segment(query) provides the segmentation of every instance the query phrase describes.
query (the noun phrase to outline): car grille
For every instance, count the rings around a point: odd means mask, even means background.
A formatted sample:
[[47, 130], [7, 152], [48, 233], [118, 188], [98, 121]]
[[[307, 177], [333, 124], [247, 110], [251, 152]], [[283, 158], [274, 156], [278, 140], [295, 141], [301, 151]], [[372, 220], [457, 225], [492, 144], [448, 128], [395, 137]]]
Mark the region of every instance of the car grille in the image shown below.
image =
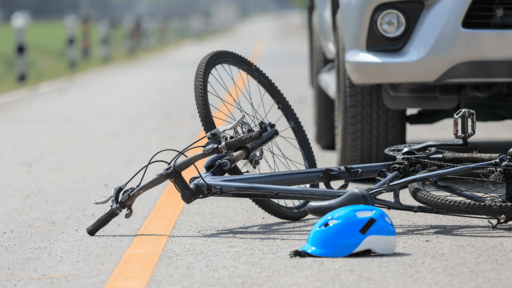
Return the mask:
[[463, 20], [462, 27], [468, 29], [512, 29], [512, 0], [473, 0]]

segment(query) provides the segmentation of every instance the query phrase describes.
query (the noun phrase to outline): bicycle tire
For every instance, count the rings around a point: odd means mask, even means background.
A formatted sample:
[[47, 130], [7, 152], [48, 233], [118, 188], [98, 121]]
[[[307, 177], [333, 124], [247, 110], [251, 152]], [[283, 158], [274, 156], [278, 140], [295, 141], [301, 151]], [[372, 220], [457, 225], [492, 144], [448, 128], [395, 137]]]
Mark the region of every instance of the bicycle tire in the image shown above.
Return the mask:
[[[274, 140], [259, 152], [259, 163], [256, 167], [259, 173], [266, 172], [260, 170], [285, 171], [278, 169], [280, 164], [286, 168], [298, 168], [286, 170], [294, 170], [316, 168], [316, 160], [308, 138], [302, 125], [293, 109], [282, 93], [269, 77], [254, 64], [245, 58], [235, 53], [228, 51], [216, 51], [208, 54], [201, 61], [197, 69], [195, 77], [194, 90], [197, 109], [205, 134], [217, 127], [216, 121], [222, 123], [232, 121], [242, 114], [246, 114], [246, 119], [240, 126], [240, 131], [235, 129], [235, 134], [246, 133], [251, 129], [256, 129], [255, 125], [258, 120], [266, 123], [275, 114], [280, 115], [274, 123], [280, 132], [280, 136]], [[308, 215], [306, 208], [308, 201], [288, 200], [258, 199], [251, 199], [255, 204], [268, 213], [278, 218], [286, 220], [300, 220]], [[293, 160], [285, 155], [280, 146], [287, 142], [291, 144], [290, 150], [296, 149]], [[251, 91], [256, 91], [253, 86], [258, 86], [260, 105], [255, 107], [254, 103], [258, 100], [255, 95], [254, 102]], [[228, 97], [225, 98], [218, 93], [214, 86], [221, 86]], [[244, 98], [251, 108], [254, 115], [250, 115], [241, 105], [245, 105]], [[221, 73], [227, 75], [232, 85], [228, 86], [222, 79]], [[238, 84], [241, 78], [245, 89], [244, 94]], [[266, 154], [271, 154], [273, 162], [273, 167], [268, 160]], [[284, 116], [289, 128], [282, 129], [286, 124], [280, 120]], [[275, 154], [273, 148], [279, 148], [281, 155]], [[224, 108], [213, 105], [214, 102], [219, 102]], [[235, 81], [235, 68], [240, 76]], [[257, 112], [263, 106], [264, 115]], [[292, 136], [288, 137], [290, 133], [286, 130], [292, 131]], [[318, 187], [317, 183], [309, 187]], [[212, 114], [212, 107], [217, 114]], [[276, 157], [283, 164], [277, 163]], [[292, 145], [295, 139], [297, 146]], [[230, 106], [231, 99], [234, 104]], [[260, 88], [264, 91], [262, 95]], [[255, 159], [252, 163], [257, 163]]]
[[[433, 208], [441, 212], [444, 212], [467, 215], [474, 215], [494, 217], [499, 217], [504, 216], [508, 218], [512, 216], [512, 202], [506, 200], [505, 191], [507, 183], [500, 181], [494, 181], [491, 172], [466, 173], [468, 174], [455, 175], [439, 178], [437, 184], [431, 179], [410, 184], [409, 189], [410, 194], [417, 202]], [[424, 173], [441, 168], [444, 164], [434, 165], [429, 170], [425, 170], [419, 173]], [[462, 197], [449, 191], [455, 188], [460, 192], [466, 193]], [[475, 196], [477, 200], [486, 200], [486, 202], [477, 202], [470, 199]]]

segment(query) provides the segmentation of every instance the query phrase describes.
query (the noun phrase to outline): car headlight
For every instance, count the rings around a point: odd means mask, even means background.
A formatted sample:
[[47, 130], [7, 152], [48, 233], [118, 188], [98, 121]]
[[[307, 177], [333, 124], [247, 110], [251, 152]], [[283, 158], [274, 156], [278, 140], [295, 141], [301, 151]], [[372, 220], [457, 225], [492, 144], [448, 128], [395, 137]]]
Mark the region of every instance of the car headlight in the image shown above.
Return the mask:
[[392, 38], [400, 36], [405, 30], [406, 22], [404, 16], [398, 11], [393, 9], [389, 9], [382, 12], [379, 16], [377, 20], [377, 26], [379, 30], [384, 36]]

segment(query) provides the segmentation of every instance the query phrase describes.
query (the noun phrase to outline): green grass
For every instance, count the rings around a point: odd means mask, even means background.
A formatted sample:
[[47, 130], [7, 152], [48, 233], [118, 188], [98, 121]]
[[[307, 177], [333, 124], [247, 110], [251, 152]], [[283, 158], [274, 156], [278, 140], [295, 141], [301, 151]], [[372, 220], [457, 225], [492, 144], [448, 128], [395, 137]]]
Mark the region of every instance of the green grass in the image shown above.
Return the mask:
[[[35, 21], [25, 30], [25, 35], [27, 50], [26, 60], [27, 64], [28, 78], [25, 83], [20, 84], [16, 82], [15, 55], [15, 37], [14, 32], [8, 23], [0, 23], [0, 93], [35, 84], [51, 79], [75, 73], [93, 67], [107, 63], [102, 59], [100, 41], [97, 27], [92, 25], [90, 31], [91, 54], [88, 60], [81, 59], [81, 31], [77, 30], [77, 41], [76, 45], [77, 65], [74, 69], [70, 69], [67, 57], [66, 42], [66, 33], [65, 28], [61, 21]], [[112, 30], [111, 39], [111, 59], [107, 62], [130, 58], [146, 52], [152, 51], [167, 46], [169, 42], [155, 45], [150, 48], [138, 49], [137, 53], [128, 56], [126, 49], [126, 41], [122, 27], [118, 27]]]

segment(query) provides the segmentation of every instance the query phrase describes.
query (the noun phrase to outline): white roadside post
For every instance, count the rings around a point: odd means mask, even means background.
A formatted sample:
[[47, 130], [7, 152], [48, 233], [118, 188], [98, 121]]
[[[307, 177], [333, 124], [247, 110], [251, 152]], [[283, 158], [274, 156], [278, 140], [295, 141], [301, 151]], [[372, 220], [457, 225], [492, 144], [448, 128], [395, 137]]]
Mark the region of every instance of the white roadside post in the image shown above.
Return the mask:
[[76, 29], [78, 22], [78, 17], [72, 14], [68, 15], [64, 18], [64, 24], [66, 28], [67, 34], [66, 47], [67, 45], [67, 55], [69, 63], [69, 68], [72, 69], [76, 67], [76, 62], [77, 58], [76, 51]]
[[16, 69], [17, 77], [16, 75], [17, 82], [22, 83], [26, 81], [28, 76], [27, 73], [26, 61], [25, 56], [27, 52], [27, 48], [25, 42], [24, 35], [24, 31], [26, 27], [30, 24], [31, 20], [31, 16], [29, 12], [22, 10], [17, 10], [11, 17], [11, 25], [15, 31], [15, 37], [16, 44], [15, 48], [16, 60]]
[[109, 61], [111, 56], [110, 37], [111, 31], [111, 27], [109, 19], [105, 18], [102, 18], [98, 23], [99, 32], [101, 41], [101, 45], [102, 57], [105, 62]]

